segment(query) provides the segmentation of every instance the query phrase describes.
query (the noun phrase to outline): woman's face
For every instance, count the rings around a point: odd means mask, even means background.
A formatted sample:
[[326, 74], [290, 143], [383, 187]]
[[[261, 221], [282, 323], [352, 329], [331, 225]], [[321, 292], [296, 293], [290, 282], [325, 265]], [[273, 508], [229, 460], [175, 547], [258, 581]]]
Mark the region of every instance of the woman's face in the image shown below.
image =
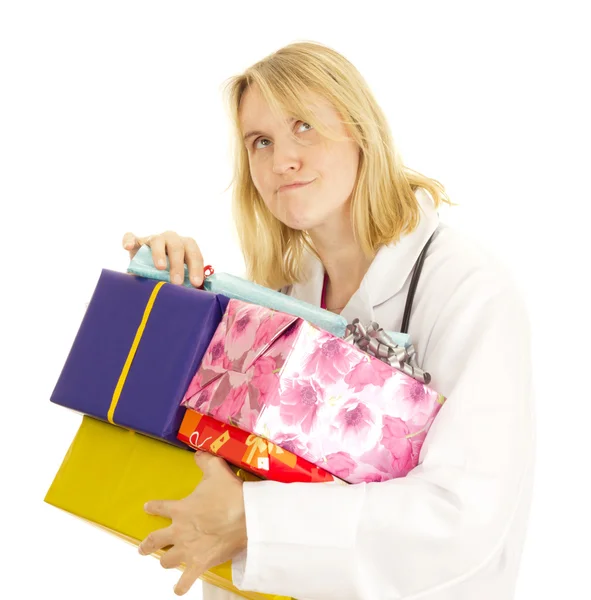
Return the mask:
[[[293, 229], [310, 231], [348, 217], [349, 202], [357, 176], [359, 161], [359, 150], [357, 145], [350, 137], [337, 112], [333, 106], [317, 95], [310, 95], [311, 107], [318, 120], [340, 137], [347, 136], [347, 141], [333, 141], [323, 136], [308, 124], [298, 119], [283, 120], [275, 116], [256, 86], [251, 86], [243, 95], [240, 106], [240, 123], [245, 145], [247, 149], [252, 180], [266, 205], [275, 217]], [[297, 182], [307, 183], [296, 187], [282, 187]]]

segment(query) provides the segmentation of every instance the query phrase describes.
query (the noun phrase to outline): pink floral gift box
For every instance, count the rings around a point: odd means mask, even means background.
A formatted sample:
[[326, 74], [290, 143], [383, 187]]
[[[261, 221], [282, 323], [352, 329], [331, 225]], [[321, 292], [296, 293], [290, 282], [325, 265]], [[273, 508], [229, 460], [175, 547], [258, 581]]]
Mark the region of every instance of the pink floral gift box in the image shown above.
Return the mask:
[[417, 465], [421, 446], [433, 421], [445, 400], [440, 394], [403, 372], [361, 350], [353, 344], [332, 335], [299, 318], [259, 306], [232, 299], [197, 372], [191, 382], [182, 402], [184, 406], [265, 438], [350, 483], [381, 481], [404, 476]]

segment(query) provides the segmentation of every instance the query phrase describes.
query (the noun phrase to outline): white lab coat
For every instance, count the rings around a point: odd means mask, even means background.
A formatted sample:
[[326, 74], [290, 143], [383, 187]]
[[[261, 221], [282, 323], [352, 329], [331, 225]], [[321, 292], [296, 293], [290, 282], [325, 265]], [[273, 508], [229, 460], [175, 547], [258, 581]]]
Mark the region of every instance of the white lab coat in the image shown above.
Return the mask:
[[[423, 211], [419, 227], [396, 244], [380, 249], [359, 288], [342, 313], [349, 322], [358, 316], [364, 324], [374, 320], [386, 330], [400, 330], [412, 269], [425, 243], [439, 224], [441, 230], [429, 248], [415, 298], [409, 328], [420, 366], [432, 375], [431, 386], [447, 397], [424, 442], [417, 467], [405, 477], [385, 482], [343, 486], [324, 484], [286, 484], [268, 481], [244, 484], [248, 547], [233, 563], [234, 584], [240, 589], [293, 596], [299, 600], [350, 599], [509, 600], [513, 595], [529, 513], [534, 461], [535, 431], [531, 381], [529, 321], [522, 300], [507, 270], [474, 242], [441, 223], [430, 196], [421, 190], [416, 193]], [[323, 279], [323, 266], [310, 256], [309, 279], [285, 292], [319, 306]], [[226, 600], [237, 596], [204, 585], [204, 600]]]

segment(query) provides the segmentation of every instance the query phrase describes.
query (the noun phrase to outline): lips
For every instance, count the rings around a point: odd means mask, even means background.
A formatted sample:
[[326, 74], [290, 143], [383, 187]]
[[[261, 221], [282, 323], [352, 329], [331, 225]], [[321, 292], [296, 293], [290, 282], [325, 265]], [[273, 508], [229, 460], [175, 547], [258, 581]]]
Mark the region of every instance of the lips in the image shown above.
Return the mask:
[[278, 191], [286, 191], [292, 189], [296, 189], [308, 185], [314, 181], [315, 180], [310, 180], [312, 181], [305, 182], [301, 182], [285, 185], [280, 187]]

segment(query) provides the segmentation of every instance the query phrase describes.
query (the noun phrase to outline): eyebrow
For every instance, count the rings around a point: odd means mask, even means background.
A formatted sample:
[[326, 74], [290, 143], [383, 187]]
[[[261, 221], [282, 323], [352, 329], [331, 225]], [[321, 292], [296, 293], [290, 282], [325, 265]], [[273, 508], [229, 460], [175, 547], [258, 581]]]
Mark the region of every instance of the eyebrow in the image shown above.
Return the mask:
[[[254, 130], [247, 133], [243, 136], [243, 142], [244, 142], [251, 137], [261, 135], [266, 135], [264, 131]], [[297, 120], [296, 118], [292, 118], [288, 120], [290, 124]]]

